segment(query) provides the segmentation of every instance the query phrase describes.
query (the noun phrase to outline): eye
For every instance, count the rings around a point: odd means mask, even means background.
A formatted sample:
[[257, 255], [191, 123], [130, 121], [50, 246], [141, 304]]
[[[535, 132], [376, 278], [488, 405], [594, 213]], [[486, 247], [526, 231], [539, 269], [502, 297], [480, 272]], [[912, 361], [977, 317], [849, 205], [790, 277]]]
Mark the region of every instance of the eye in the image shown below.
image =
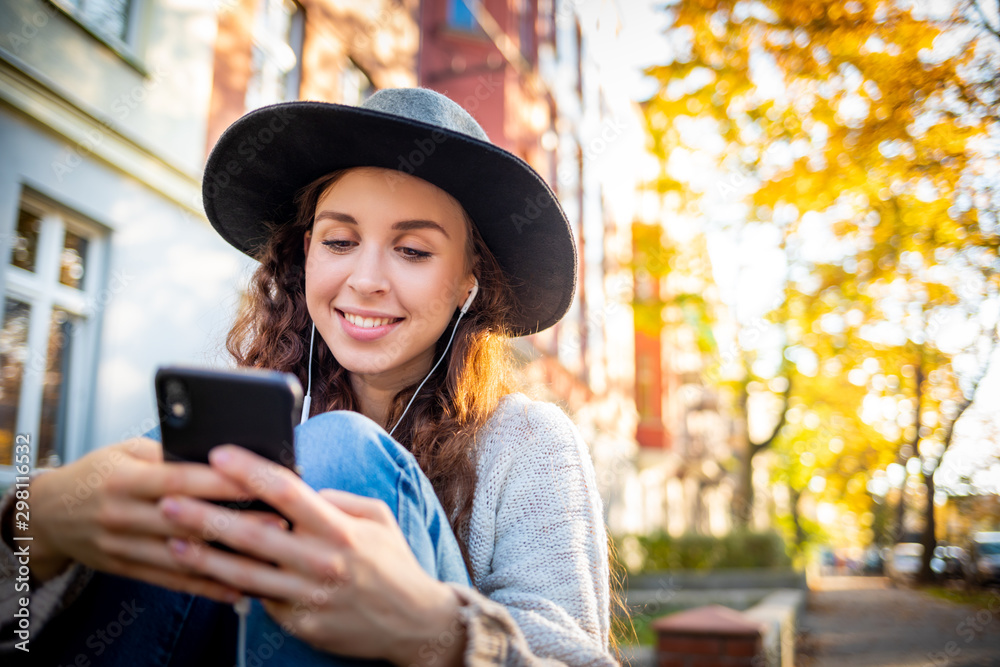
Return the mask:
[[407, 247], [403, 247], [399, 249], [406, 258], [413, 260], [420, 260], [425, 259], [431, 256], [431, 253], [417, 250], [412, 248]]
[[354, 242], [345, 240], [326, 240], [321, 243], [334, 252], [343, 252], [349, 249], [350, 245]]

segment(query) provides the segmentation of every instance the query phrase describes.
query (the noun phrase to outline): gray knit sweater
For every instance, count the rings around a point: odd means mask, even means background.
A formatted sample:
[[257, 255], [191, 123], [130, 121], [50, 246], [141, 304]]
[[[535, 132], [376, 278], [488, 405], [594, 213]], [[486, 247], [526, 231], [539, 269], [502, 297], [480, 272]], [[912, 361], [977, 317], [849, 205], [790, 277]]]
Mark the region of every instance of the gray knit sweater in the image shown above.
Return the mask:
[[[461, 609], [468, 633], [465, 665], [617, 665], [609, 649], [609, 574], [606, 530], [591, 457], [578, 429], [558, 406], [515, 393], [504, 397], [484, 429], [477, 434], [477, 489], [468, 528], [468, 543], [474, 588], [451, 585], [465, 604]], [[36, 636], [47, 621], [76, 598], [93, 572], [77, 564], [32, 592], [32, 634]], [[13, 578], [17, 568], [12, 550], [0, 539], [0, 628], [11, 622], [17, 604]], [[0, 513], [5, 512], [13, 499], [9, 492], [0, 502]], [[13, 648], [9, 644], [0, 646], [2, 653]]]

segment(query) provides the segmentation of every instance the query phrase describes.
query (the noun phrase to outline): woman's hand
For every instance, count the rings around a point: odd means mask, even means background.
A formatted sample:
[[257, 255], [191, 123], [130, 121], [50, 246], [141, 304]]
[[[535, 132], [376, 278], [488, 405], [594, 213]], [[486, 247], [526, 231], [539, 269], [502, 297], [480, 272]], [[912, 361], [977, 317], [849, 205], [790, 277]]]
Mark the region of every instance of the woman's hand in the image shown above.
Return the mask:
[[174, 559], [167, 545], [168, 537], [190, 537], [193, 533], [165, 520], [157, 505], [161, 497], [170, 494], [182, 494], [217, 499], [243, 500], [248, 496], [239, 486], [203, 463], [164, 463], [161, 443], [145, 438], [134, 439], [98, 449], [74, 462], [36, 476], [30, 483], [33, 536], [31, 570], [35, 580], [44, 581], [60, 573], [74, 560], [96, 569], [143, 580], [158, 585], [223, 601], [234, 601], [240, 594], [233, 588], [193, 573]]
[[[383, 501], [329, 489], [317, 493], [292, 472], [237, 446], [214, 448], [209, 457], [213, 468], [283, 514], [294, 526], [291, 531], [235, 517], [216, 539], [246, 555], [229, 554], [192, 540], [170, 540], [179, 564], [261, 599], [267, 611], [282, 628], [317, 648], [336, 654], [385, 659], [407, 666], [434, 653], [437, 664], [457, 664], [464, 648], [464, 632], [457, 623], [459, 602], [448, 586], [430, 577], [417, 562], [392, 513]], [[220, 521], [220, 508], [197, 500], [171, 497], [160, 502], [165, 515], [180, 529], [197, 532]]]

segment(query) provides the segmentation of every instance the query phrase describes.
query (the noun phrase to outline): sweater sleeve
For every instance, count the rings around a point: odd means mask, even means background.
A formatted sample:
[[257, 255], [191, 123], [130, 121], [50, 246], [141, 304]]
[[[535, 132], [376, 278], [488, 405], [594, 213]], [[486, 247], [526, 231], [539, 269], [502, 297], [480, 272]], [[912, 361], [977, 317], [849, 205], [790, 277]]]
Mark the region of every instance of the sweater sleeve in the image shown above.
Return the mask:
[[503, 447], [489, 463], [483, 482], [489, 487], [477, 491], [496, 505], [482, 510], [495, 512], [494, 534], [473, 536], [469, 539], [494, 539], [493, 557], [487, 572], [475, 582], [479, 591], [459, 591], [468, 608], [466, 665], [617, 665], [609, 649], [609, 573], [607, 539], [592, 460], [578, 429], [557, 405], [535, 401], [516, 409], [503, 423]]
[[19, 597], [29, 597], [31, 636], [37, 636], [48, 622], [78, 597], [93, 575], [93, 570], [75, 562], [58, 575], [39, 585], [32, 579], [30, 594], [24, 592], [26, 576], [16, 550], [27, 544], [30, 558], [30, 542], [21, 542], [13, 548], [8, 540], [9, 513], [13, 510], [15, 488], [11, 487], [0, 499], [0, 654], [12, 651], [19, 640], [14, 632], [17, 619], [14, 615], [20, 606]]

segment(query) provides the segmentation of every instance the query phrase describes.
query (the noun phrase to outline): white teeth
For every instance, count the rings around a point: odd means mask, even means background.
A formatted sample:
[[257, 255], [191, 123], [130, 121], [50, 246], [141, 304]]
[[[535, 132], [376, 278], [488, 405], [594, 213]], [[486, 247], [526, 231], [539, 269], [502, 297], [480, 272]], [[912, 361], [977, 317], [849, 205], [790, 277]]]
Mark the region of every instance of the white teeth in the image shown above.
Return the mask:
[[394, 322], [396, 318], [380, 318], [376, 319], [367, 317], [363, 318], [349, 313], [344, 312], [344, 318], [354, 325], [365, 328], [372, 328], [385, 325]]

